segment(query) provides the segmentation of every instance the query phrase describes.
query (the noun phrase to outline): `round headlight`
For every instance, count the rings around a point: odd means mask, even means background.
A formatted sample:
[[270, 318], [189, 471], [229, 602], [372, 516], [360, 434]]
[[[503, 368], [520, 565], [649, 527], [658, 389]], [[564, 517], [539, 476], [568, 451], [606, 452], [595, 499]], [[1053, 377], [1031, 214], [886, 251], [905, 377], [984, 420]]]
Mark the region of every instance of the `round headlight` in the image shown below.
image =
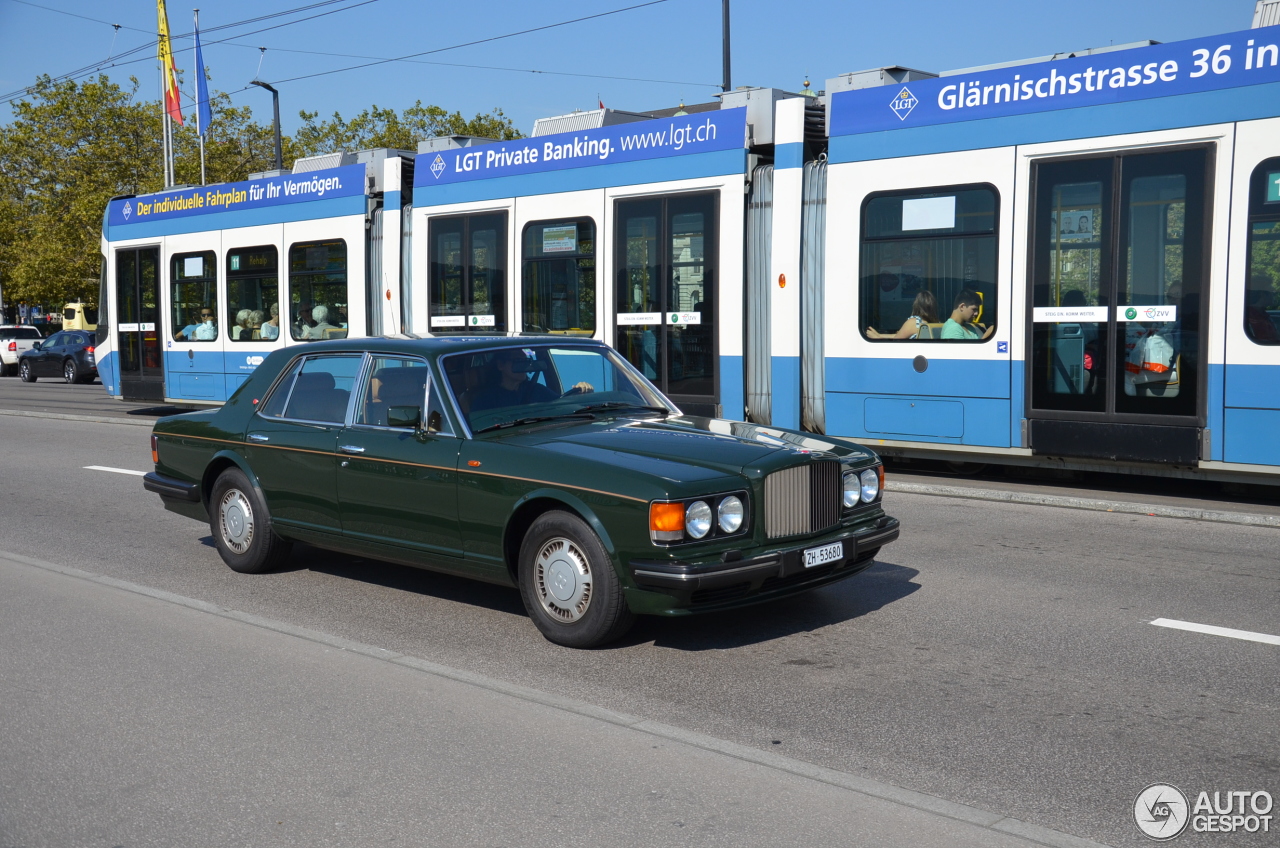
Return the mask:
[[873, 468], [862, 471], [860, 476], [861, 484], [861, 500], [866, 503], [872, 502], [879, 495], [879, 477], [876, 469]]
[[861, 482], [857, 471], [846, 471], [843, 475], [843, 488], [842, 503], [844, 508], [849, 509], [855, 507], [859, 503]]
[[700, 500], [689, 504], [686, 509], [685, 516], [685, 529], [689, 536], [695, 539], [700, 539], [706, 536], [710, 530], [712, 521], [712, 510], [706, 502]]
[[744, 507], [742, 501], [737, 496], [728, 496], [720, 501], [717, 509], [719, 526], [723, 532], [730, 534], [737, 532], [742, 526], [744, 518]]

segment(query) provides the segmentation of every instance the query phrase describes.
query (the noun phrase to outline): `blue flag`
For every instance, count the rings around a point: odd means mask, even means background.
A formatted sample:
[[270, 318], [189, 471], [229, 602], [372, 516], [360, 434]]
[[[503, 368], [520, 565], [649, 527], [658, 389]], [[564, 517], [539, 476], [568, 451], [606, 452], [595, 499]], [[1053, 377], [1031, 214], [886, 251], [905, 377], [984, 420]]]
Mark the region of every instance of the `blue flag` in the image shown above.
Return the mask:
[[198, 134], [201, 138], [206, 137], [212, 119], [207, 80], [205, 73], [205, 66], [203, 61], [197, 18], [195, 32], [196, 74], [197, 106], [197, 124]]

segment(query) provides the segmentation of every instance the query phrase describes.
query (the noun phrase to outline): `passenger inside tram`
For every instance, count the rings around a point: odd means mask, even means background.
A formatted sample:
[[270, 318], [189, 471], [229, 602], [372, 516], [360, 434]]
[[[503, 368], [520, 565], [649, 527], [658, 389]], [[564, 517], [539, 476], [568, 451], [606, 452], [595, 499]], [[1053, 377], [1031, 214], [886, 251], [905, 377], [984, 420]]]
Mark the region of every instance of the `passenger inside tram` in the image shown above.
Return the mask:
[[916, 296], [913, 302], [910, 315], [896, 332], [892, 334], [881, 333], [873, 327], [867, 327], [867, 337], [875, 339], [895, 339], [899, 340], [932, 338], [932, 328], [927, 325], [937, 325], [942, 323], [937, 314], [937, 302], [933, 292], [923, 289]]
[[977, 292], [964, 288], [955, 298], [951, 315], [943, 325], [941, 332], [941, 339], [962, 340], [976, 340], [989, 338], [994, 331], [994, 325], [981, 329], [974, 323], [981, 309], [982, 301]]

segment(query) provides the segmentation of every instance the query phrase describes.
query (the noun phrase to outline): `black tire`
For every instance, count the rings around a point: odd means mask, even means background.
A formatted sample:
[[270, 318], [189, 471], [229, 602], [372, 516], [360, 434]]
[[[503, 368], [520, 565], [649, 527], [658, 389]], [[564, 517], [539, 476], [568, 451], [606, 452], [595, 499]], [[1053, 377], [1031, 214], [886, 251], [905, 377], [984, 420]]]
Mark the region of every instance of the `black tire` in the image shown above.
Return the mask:
[[0, 361], [0, 378], [7, 377], [11, 375], [10, 366], [6, 363]]
[[223, 472], [214, 483], [209, 502], [210, 526], [215, 545], [223, 561], [234, 571], [250, 574], [265, 573], [283, 565], [290, 555], [292, 543], [276, 535], [262, 501], [244, 473], [237, 468], [229, 468]]
[[76, 384], [80, 382], [81, 378], [78, 367], [73, 359], [64, 360], [63, 376], [64, 380], [67, 384]]
[[581, 518], [565, 511], [551, 511], [540, 516], [529, 529], [521, 545], [518, 567], [519, 584], [524, 605], [535, 625], [548, 640], [567, 647], [591, 649], [621, 637], [634, 623], [635, 616], [628, 607], [611, 559], [597, 536]]
[[19, 362], [19, 376], [23, 382], [32, 383], [37, 382], [37, 378], [32, 368], [29, 360], [24, 359]]

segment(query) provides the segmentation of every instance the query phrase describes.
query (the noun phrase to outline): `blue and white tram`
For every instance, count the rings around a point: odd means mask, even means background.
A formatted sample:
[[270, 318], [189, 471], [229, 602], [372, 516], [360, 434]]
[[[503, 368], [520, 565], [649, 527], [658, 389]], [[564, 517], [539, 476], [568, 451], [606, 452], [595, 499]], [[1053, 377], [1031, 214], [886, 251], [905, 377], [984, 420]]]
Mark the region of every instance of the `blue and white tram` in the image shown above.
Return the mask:
[[104, 260], [97, 350], [100, 376], [108, 393], [123, 400], [193, 403], [223, 403], [269, 352], [283, 346], [318, 339], [366, 334], [372, 327], [366, 283], [370, 258], [368, 222], [372, 204], [366, 163], [268, 177], [238, 183], [181, 189], [153, 195], [112, 199], [105, 213], [102, 241]]
[[[773, 427], [799, 428], [867, 441], [887, 455], [1264, 481], [1280, 469], [1280, 284], [1280, 26], [1171, 44], [1144, 43], [938, 75], [894, 66], [832, 78], [823, 96], [741, 88], [713, 103], [642, 115], [601, 110], [540, 120], [532, 138], [506, 142], [458, 137], [425, 141], [416, 157], [375, 150], [347, 168], [112, 202], [104, 231], [113, 363], [102, 371], [113, 394], [223, 401], [262, 352], [313, 337], [296, 313], [323, 304], [347, 311], [326, 333], [560, 333], [608, 340], [687, 411]], [[222, 212], [204, 208], [137, 216], [139, 206], [221, 190], [278, 199]], [[242, 309], [274, 299], [281, 312], [280, 338], [232, 340]], [[275, 288], [239, 284], [232, 253], [261, 246], [276, 251]], [[179, 339], [197, 292], [214, 292], [221, 329], [215, 341]], [[324, 198], [251, 186], [315, 179], [339, 181]]]

